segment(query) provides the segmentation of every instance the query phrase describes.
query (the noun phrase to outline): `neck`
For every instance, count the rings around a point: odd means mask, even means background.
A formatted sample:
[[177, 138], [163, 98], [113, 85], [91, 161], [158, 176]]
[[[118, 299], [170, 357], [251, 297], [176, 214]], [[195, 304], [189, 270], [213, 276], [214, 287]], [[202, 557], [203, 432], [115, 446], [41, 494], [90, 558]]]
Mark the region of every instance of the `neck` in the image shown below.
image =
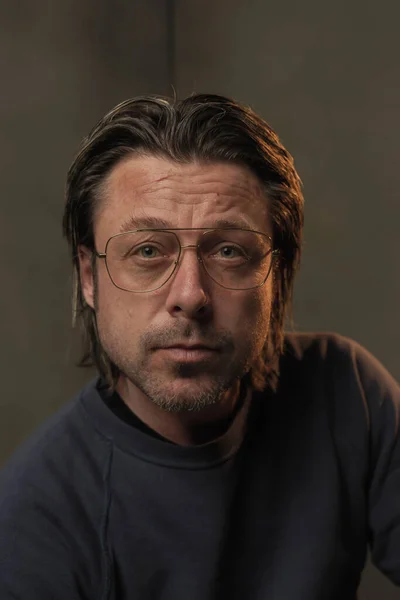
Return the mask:
[[240, 382], [226, 392], [216, 405], [209, 406], [197, 411], [185, 411], [169, 412], [159, 407], [130, 381], [122, 375], [117, 383], [116, 390], [126, 404], [139, 419], [156, 432], [168, 440], [178, 445], [187, 446], [206, 444], [218, 438], [227, 430], [235, 415], [238, 404], [240, 388]]

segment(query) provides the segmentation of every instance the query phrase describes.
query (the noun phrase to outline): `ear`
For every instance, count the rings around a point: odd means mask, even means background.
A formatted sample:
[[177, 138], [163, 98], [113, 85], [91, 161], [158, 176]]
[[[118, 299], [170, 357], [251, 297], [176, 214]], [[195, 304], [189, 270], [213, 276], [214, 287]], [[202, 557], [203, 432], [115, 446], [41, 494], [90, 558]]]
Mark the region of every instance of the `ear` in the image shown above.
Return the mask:
[[78, 246], [78, 253], [80, 276], [80, 280], [82, 292], [86, 302], [90, 307], [94, 309], [94, 278], [92, 266], [92, 253], [89, 249], [84, 246]]

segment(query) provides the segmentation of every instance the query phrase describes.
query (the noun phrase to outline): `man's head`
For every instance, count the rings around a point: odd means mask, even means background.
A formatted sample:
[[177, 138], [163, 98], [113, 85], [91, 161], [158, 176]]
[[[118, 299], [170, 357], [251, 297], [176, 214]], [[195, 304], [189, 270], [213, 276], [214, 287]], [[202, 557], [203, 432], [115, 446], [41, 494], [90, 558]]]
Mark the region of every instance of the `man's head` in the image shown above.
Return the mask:
[[300, 255], [303, 203], [300, 182], [291, 158], [269, 126], [251, 110], [223, 97], [198, 95], [177, 103], [151, 97], [128, 100], [107, 114], [85, 140], [68, 174], [64, 232], [70, 244], [76, 277], [75, 311], [86, 332], [87, 348], [83, 363], [92, 360], [111, 385], [123, 376], [159, 405], [170, 410], [199, 407], [215, 402], [220, 395], [246, 374], [256, 389], [271, 381], [282, 349], [284, 316], [291, 298], [293, 279]]

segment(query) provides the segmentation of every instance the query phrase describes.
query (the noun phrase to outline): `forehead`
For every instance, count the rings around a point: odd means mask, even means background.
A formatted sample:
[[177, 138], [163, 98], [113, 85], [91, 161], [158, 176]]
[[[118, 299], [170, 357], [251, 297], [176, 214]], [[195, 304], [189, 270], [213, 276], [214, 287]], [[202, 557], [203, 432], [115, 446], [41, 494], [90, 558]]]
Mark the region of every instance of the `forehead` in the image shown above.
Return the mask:
[[213, 227], [217, 221], [237, 221], [239, 225], [260, 229], [269, 229], [268, 204], [261, 182], [251, 170], [244, 166], [225, 162], [206, 163], [194, 162], [184, 164], [153, 156], [130, 156], [120, 162], [113, 168], [104, 181], [99, 207], [95, 219], [97, 226], [113, 234], [126, 228], [127, 223], [146, 222], [158, 219], [171, 227]]

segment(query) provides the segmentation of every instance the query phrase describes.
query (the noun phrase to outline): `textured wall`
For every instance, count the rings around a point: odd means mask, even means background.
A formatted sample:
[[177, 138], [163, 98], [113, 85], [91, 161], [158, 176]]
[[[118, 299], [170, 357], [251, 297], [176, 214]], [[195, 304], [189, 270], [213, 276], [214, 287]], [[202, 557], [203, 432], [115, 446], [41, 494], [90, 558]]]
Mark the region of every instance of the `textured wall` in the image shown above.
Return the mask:
[[[0, 399], [0, 458], [6, 457], [39, 423], [72, 395], [89, 375], [74, 369], [70, 324], [68, 256], [60, 232], [65, 173], [81, 137], [110, 106], [129, 96], [147, 92], [171, 93], [170, 84], [174, 82], [180, 97], [195, 90], [225, 93], [255, 107], [273, 126], [294, 155], [305, 186], [306, 220], [304, 261], [296, 290], [295, 317], [297, 329], [334, 330], [363, 342], [395, 375], [400, 378], [399, 271], [400, 173], [397, 146], [400, 128], [399, 23], [400, 6], [395, 0], [323, 3], [316, 0], [268, 2], [261, 0], [175, 0], [174, 36], [175, 64], [171, 63], [171, 46], [167, 31], [172, 0], [99, 1], [79, 0], [34, 3], [26, 1], [0, 3], [0, 72], [3, 90], [0, 96], [0, 251], [1, 371], [3, 390]], [[370, 567], [362, 584], [361, 599], [395, 600], [399, 593]]]

